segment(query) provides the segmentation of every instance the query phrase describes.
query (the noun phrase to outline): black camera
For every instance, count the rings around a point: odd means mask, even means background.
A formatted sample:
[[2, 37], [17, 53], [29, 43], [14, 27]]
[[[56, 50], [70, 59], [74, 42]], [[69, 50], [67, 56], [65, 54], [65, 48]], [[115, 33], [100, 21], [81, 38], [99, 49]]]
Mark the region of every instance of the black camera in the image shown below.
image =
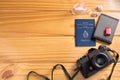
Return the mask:
[[84, 77], [86, 78], [94, 74], [100, 70], [114, 62], [115, 62], [114, 58], [110, 55], [110, 53], [108, 49], [108, 47], [101, 45], [101, 47], [100, 45], [98, 49], [93, 48], [89, 49], [88, 54], [84, 56], [78, 60], [77, 61], [77, 65]]

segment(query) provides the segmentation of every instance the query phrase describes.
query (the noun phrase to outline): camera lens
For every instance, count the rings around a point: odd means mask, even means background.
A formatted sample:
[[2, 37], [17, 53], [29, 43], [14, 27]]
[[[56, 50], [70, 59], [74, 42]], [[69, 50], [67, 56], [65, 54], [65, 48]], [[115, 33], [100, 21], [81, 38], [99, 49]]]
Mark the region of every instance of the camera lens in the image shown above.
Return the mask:
[[96, 63], [99, 65], [104, 65], [106, 61], [106, 59], [102, 56], [98, 56], [96, 59]]
[[93, 59], [93, 63], [96, 68], [103, 68], [105, 65], [106, 67], [106, 65], [108, 61], [107, 56], [103, 53], [104, 54], [99, 54], [94, 57]]

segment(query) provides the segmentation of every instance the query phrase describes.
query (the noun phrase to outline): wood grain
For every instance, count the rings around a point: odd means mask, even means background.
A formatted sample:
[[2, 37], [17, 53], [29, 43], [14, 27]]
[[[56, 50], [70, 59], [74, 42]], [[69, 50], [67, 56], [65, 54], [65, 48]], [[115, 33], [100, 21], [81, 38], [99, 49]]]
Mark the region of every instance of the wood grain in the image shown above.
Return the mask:
[[[20, 34], [33, 35], [74, 35], [74, 20], [77, 18], [92, 18], [90, 15], [86, 14], [88, 15], [76, 16], [72, 15], [71, 12], [73, 5], [78, 1], [72, 0], [71, 1], [57, 0], [53, 1], [49, 0], [46, 1], [42, 0], [35, 0], [37, 1], [29, 0], [1, 0], [0, 5], [0, 26], [0, 35], [2, 36], [11, 35], [9, 36], [14, 36], [14, 33]], [[85, 0], [86, 5], [91, 9], [94, 11], [98, 4], [103, 4], [104, 9], [104, 13], [114, 17], [120, 19], [119, 11], [120, 12], [119, 0], [111, 1], [107, 0], [109, 1], [100, 0], [102, 1], [96, 0], [94, 0], [91, 2], [87, 0]], [[117, 29], [116, 31], [116, 35], [119, 35], [120, 33], [120, 28], [119, 24]], [[96, 17], [96, 21], [97, 23], [97, 19]], [[69, 9], [66, 8], [69, 7]], [[40, 10], [35, 10], [38, 9]], [[110, 11], [113, 10], [115, 11]], [[49, 24], [48, 22], [49, 20]], [[112, 4], [113, 3], [115, 4]], [[59, 9], [60, 8], [62, 9]], [[114, 9], [111, 9], [112, 8]], [[9, 26], [10, 25], [12, 26]], [[59, 25], [61, 26], [58, 26]]]
[[[19, 38], [12, 37], [14, 38], [0, 38], [0, 54], [1, 60], [0, 62], [42, 62], [40, 63], [49, 62], [76, 62], [76, 60], [86, 54], [87, 54], [87, 51], [92, 47], [75, 47], [75, 41], [74, 37], [20, 37], [22, 38], [18, 37]], [[120, 53], [120, 47], [119, 49], [120, 42], [116, 40], [120, 40], [120, 36], [115, 36], [113, 42], [111, 46], [110, 44], [110, 48], [114, 49]], [[101, 46], [101, 42], [97, 41], [97, 45], [96, 47], [97, 49], [100, 44]]]
[[[64, 65], [70, 73], [71, 74], [73, 74], [73, 70], [76, 68], [75, 63], [77, 59], [78, 59], [89, 52], [86, 52], [92, 47], [75, 47], [75, 41], [74, 20], [77, 19], [85, 19], [83, 18], [95, 19], [96, 24], [99, 17], [93, 18], [89, 15], [91, 14], [79, 15], [72, 15], [71, 12], [73, 5], [78, 1], [76, 0], [0, 0], [0, 80], [5, 80], [2, 77], [3, 73], [8, 70], [12, 70], [14, 75], [14, 76], [7, 79], [8, 80], [26, 80], [26, 76], [29, 71], [33, 70], [37, 72], [47, 76], [50, 78], [52, 68], [55, 64], [60, 63]], [[107, 14], [116, 18], [120, 19], [120, 1], [118, 0], [80, 0], [80, 2], [85, 2], [87, 7], [91, 9], [93, 11], [95, 11], [95, 9], [99, 4], [103, 5], [104, 9], [101, 13]], [[105, 80], [109, 74], [112, 67], [112, 65], [108, 67], [107, 67], [91, 77], [87, 79], [83, 78], [82, 74], [80, 73], [76, 76], [75, 80]], [[113, 41], [112, 45], [108, 45], [98, 40], [97, 39], [97, 44], [92, 48], [98, 48], [98, 46], [102, 44], [106, 45], [115, 50], [120, 54], [120, 50], [119, 46], [120, 44], [120, 22], [117, 27]], [[57, 68], [56, 72], [55, 70], [55, 75], [54, 80], [67, 80], [60, 68]], [[120, 64], [118, 63], [113, 74], [112, 79], [113, 80], [119, 80], [120, 76], [119, 71], [120, 73]], [[42, 80], [32, 76], [30, 80]], [[100, 12], [99, 15], [101, 14]]]
[[[13, 36], [18, 34], [18, 35], [20, 34], [24, 36], [24, 34], [27, 35], [37, 35], [39, 36], [44, 35], [48, 35], [48, 36], [52, 35], [56, 36], [57, 34], [58, 36], [65, 35], [73, 36], [75, 32], [74, 31], [74, 20], [80, 18], [93, 18], [89, 16], [91, 15], [76, 16], [72, 15], [69, 11], [43, 11], [41, 12], [18, 12], [4, 13], [6, 12], [2, 13], [1, 12], [0, 19], [0, 35], [3, 36]], [[119, 19], [120, 19], [120, 17], [119, 12], [105, 12], [105, 14], [107, 14]], [[120, 35], [120, 22], [117, 27], [117, 29], [115, 35]], [[96, 17], [96, 23], [98, 19]], [[17, 34], [14, 34], [15, 33]]]
[[[14, 69], [13, 71], [14, 75], [15, 76], [8, 79], [9, 80], [14, 80], [19, 78], [21, 80], [26, 80], [27, 75], [26, 74], [30, 71], [35, 71], [40, 74], [48, 76], [50, 79], [51, 77], [51, 71], [53, 66], [57, 64], [58, 63], [1, 63], [0, 69], [1, 73], [0, 75], [2, 75], [3, 72], [10, 69]], [[103, 69], [94, 75], [89, 78], [85, 79], [82, 75], [80, 71], [79, 73], [76, 77], [75, 80], [106, 80], [106, 78], [110, 73], [112, 66], [112, 65], [109, 66]], [[54, 80], [61, 80], [62, 77], [63, 80], [67, 80], [67, 79], [64, 74], [60, 67], [56, 68], [56, 69], [54, 73]], [[76, 67], [74, 63], [60, 63], [66, 66], [65, 67], [70, 74], [72, 75], [74, 72], [74, 70]], [[120, 68], [120, 64], [117, 64], [117, 65], [114, 71], [112, 78], [112, 80], [118, 80], [120, 75], [119, 73], [120, 69], [119, 66]], [[30, 80], [43, 80], [38, 77], [36, 78], [37, 77], [31, 75]], [[1, 80], [4, 80], [2, 79], [1, 78], [1, 77], [0, 78]]]
[[[55, 1], [51, 0], [46, 0], [48, 1], [42, 0], [1, 0], [0, 5], [1, 5], [0, 8], [2, 10], [71, 10], [72, 6], [78, 1], [76, 0], [53, 0]], [[81, 0], [81, 2], [85, 2], [87, 6], [94, 9], [98, 4], [102, 4], [105, 8], [105, 10], [114, 10], [112, 11], [116, 10], [120, 11], [120, 7], [119, 4], [120, 6], [119, 0], [94, 0], [90, 1], [86, 0]]]

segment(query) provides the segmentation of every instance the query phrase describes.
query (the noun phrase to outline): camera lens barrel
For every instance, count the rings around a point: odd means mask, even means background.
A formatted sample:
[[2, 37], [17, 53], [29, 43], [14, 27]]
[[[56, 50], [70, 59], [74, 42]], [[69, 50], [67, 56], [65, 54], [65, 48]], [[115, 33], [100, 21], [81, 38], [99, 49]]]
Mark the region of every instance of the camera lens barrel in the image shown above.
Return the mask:
[[102, 68], [105, 67], [108, 62], [108, 58], [107, 57], [104, 53], [99, 53], [101, 54], [97, 54], [97, 55], [93, 57], [92, 62], [94, 66], [94, 67], [98, 68]]

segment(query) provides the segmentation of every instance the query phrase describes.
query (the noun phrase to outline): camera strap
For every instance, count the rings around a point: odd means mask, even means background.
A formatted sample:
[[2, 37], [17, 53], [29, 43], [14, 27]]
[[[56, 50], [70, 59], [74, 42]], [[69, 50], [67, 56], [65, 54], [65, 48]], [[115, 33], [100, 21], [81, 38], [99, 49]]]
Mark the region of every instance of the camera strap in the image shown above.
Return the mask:
[[43, 75], [39, 74], [38, 73], [34, 71], [30, 71], [27, 76], [27, 80], [29, 80], [30, 75], [33, 74], [34, 74], [44, 79], [45, 80], [51, 80], [49, 78]]
[[113, 73], [115, 67], [117, 63], [119, 58], [119, 54], [114, 50], [108, 49], [108, 51], [110, 51], [114, 54], [115, 58], [113, 66], [110, 74], [107, 79], [107, 80], [111, 80], [111, 77]]
[[[64, 73], [68, 80], [73, 80], [75, 76], [76, 76], [79, 71], [77, 71], [73, 74], [72, 78], [66, 69], [62, 64], [55, 64], [57, 65], [53, 66], [51, 74], [51, 80], [54, 80], [53, 79], [53, 74], [56, 68], [59, 66], [61, 67]], [[40, 77], [44, 79], [45, 80], [50, 80], [49, 78], [43, 75], [39, 74], [38, 73], [34, 71], [30, 71], [27, 76], [27, 80], [29, 80], [29, 78], [31, 74], [35, 74]]]
[[61, 64], [58, 64], [54, 66], [52, 70], [51, 79], [52, 80], [53, 80], [53, 74], [55, 69], [59, 66], [61, 67], [64, 72], [64, 73], [69, 80], [72, 80], [71, 76], [70, 76], [65, 67]]

